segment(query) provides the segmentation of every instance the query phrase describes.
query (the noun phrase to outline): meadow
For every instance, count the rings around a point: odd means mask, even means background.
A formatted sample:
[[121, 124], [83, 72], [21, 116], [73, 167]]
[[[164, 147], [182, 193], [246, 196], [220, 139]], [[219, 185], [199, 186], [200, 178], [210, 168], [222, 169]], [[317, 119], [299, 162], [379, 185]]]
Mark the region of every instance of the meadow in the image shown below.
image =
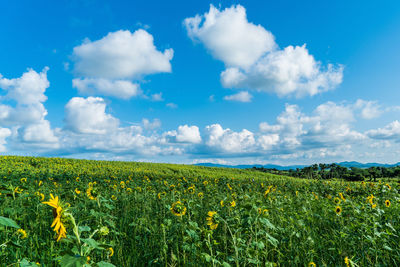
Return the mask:
[[1, 156], [0, 161], [0, 266], [182, 266], [400, 266], [400, 200], [398, 181], [381, 179], [377, 182], [348, 182], [339, 179], [327, 180], [300, 179], [265, 173], [259, 171], [166, 164], [77, 160], [72, 159]]

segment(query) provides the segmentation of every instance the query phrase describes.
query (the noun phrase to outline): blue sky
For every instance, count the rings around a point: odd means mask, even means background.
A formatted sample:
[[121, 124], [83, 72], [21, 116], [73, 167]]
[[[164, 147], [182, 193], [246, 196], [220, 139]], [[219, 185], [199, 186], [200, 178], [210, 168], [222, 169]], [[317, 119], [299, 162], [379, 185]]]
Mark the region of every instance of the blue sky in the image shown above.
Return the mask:
[[304, 164], [350, 160], [393, 163], [400, 161], [399, 145], [400, 139], [400, 52], [400, 2], [387, 0], [384, 5], [375, 1], [199, 1], [66, 1], [1, 1], [0, 34], [0, 150], [2, 154], [77, 157], [81, 158], [185, 163], [212, 162], [229, 164], [252, 163]]

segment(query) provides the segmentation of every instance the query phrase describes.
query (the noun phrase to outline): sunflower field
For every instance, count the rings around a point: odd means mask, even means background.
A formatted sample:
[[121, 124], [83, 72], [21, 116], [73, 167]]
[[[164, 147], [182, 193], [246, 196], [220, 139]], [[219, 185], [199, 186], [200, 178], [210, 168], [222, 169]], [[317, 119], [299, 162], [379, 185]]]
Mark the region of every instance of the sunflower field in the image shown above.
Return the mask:
[[182, 266], [400, 266], [400, 194], [398, 181], [382, 179], [375, 183], [367, 182], [345, 182], [339, 179], [325, 181], [300, 179], [247, 170], [166, 164], [78, 160], [69, 159], [2, 156], [0, 160], [0, 266]]

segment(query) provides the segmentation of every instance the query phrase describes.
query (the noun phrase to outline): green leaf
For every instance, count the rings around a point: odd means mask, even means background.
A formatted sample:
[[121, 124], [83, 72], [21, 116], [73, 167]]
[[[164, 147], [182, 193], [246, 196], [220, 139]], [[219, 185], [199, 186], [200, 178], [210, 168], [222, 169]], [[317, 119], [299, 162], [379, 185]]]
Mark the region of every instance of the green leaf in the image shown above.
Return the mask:
[[0, 225], [11, 227], [19, 229], [20, 227], [14, 220], [4, 217], [0, 216]]
[[20, 265], [18, 266], [23, 267], [36, 267], [39, 266], [35, 264], [37, 263], [30, 262], [24, 258], [20, 263]]
[[277, 246], [279, 242], [277, 242], [279, 241], [267, 233], [265, 233], [268, 241], [269, 241], [269, 243], [273, 245], [275, 247]]
[[100, 249], [105, 249], [101, 247], [100, 248], [100, 244], [98, 242], [91, 238], [87, 238], [87, 239], [82, 238], [81, 241], [82, 241], [88, 245], [93, 248]]
[[91, 230], [92, 229], [88, 226], [78, 226], [79, 233], [80, 232], [86, 232]]
[[63, 256], [60, 262], [60, 265], [63, 267], [82, 267], [86, 262], [86, 258], [78, 255], [74, 256], [67, 255]]
[[112, 264], [107, 262], [101, 261], [102, 262], [98, 262], [97, 265], [99, 267], [114, 267], [116, 266]]

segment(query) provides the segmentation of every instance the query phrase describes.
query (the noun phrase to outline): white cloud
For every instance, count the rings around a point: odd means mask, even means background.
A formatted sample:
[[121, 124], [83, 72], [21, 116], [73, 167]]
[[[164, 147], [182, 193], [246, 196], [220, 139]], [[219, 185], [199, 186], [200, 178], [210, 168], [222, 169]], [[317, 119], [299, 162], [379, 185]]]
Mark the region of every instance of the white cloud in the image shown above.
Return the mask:
[[154, 119], [153, 122], [150, 122], [148, 119], [144, 118], [143, 120], [142, 118], [142, 123], [144, 128], [147, 130], [155, 130], [161, 127], [161, 121], [158, 119]]
[[119, 120], [115, 118], [111, 115], [106, 113], [106, 104], [103, 98], [97, 97], [90, 97], [86, 98], [78, 97], [74, 97], [66, 104], [65, 109], [65, 120], [66, 128], [73, 131], [77, 133], [96, 134], [104, 134], [111, 131], [115, 130], [119, 124]]
[[199, 129], [197, 126], [193, 126], [183, 125], [184, 126], [179, 126], [177, 131], [170, 131], [166, 133], [166, 136], [173, 139], [171, 141], [179, 143], [190, 143], [197, 144], [201, 142], [202, 141]]
[[225, 95], [224, 99], [230, 101], [247, 102], [251, 102], [252, 96], [248, 91], [242, 91], [240, 92], [232, 95], [226, 96]]
[[192, 39], [201, 41], [212, 54], [216, 58], [223, 61], [227, 66], [248, 67], [257, 61], [259, 57], [265, 53], [274, 49], [276, 45], [272, 34], [261, 26], [248, 22], [245, 9], [242, 5], [233, 6], [222, 11], [211, 5], [208, 13], [185, 19], [184, 22], [189, 35]]
[[[50, 85], [47, 76], [48, 67], [45, 67], [42, 72], [38, 73], [32, 69], [28, 69], [21, 77], [12, 79], [3, 78], [0, 74], [0, 87], [8, 92], [1, 100], [12, 100], [16, 104], [12, 105], [0, 104], [0, 124], [10, 126], [13, 130], [10, 139], [11, 143], [16, 147], [30, 146], [34, 146], [38, 148], [56, 148], [58, 145], [58, 140], [50, 126], [50, 122], [45, 119], [47, 112], [43, 104], [47, 99], [45, 92]], [[5, 143], [0, 144], [4, 147]]]
[[379, 117], [383, 112], [383, 111], [380, 106], [377, 102], [378, 101], [367, 101], [360, 99], [358, 99], [354, 105], [355, 109], [357, 109], [361, 111], [360, 116], [365, 119], [371, 119]]
[[310, 54], [305, 46], [289, 46], [281, 50], [275, 42], [272, 34], [260, 25], [248, 22], [245, 8], [240, 5], [230, 7], [221, 11], [211, 5], [208, 13], [185, 19], [184, 23], [191, 38], [202, 42], [215, 58], [224, 62], [227, 68], [221, 74], [221, 82], [224, 87], [252, 90], [274, 93], [281, 97], [292, 95], [299, 97], [308, 95], [312, 96], [319, 93], [333, 89], [342, 82], [343, 74], [343, 66], [329, 64], [325, 67]]
[[343, 74], [343, 67], [330, 64], [324, 69], [321, 67], [321, 63], [315, 60], [313, 56], [308, 53], [308, 51], [305, 46], [298, 47], [289, 46], [284, 49], [271, 52], [262, 57], [253, 65], [247, 69], [229, 68], [221, 73], [221, 82], [224, 87], [233, 88], [243, 88], [256, 90], [264, 92], [274, 93], [281, 97], [291, 95], [302, 97], [307, 95], [311, 96], [334, 88], [342, 82]]
[[0, 152], [5, 152], [7, 150], [5, 146], [7, 142], [6, 143], [6, 138], [7, 138], [11, 135], [11, 131], [7, 128], [0, 128]]
[[52, 129], [51, 129], [49, 121], [45, 120], [43, 120], [39, 122], [38, 123], [29, 125], [25, 127], [20, 128], [21, 135], [24, 142], [26, 142], [30, 143], [34, 145], [39, 144], [39, 146], [49, 148], [58, 148], [59, 146], [58, 139], [55, 135]]
[[400, 140], [400, 123], [397, 119], [389, 124], [382, 128], [374, 129], [367, 131], [366, 134], [370, 137], [374, 139], [378, 139], [389, 140], [389, 139]]
[[141, 93], [139, 85], [130, 81], [126, 80], [111, 80], [99, 78], [99, 79], [90, 78], [86, 78], [82, 79], [77, 78], [72, 80], [73, 87], [77, 88], [80, 93], [86, 95], [90, 95], [99, 94], [107, 96], [111, 96], [118, 97], [124, 99], [128, 99]]
[[49, 86], [49, 82], [47, 79], [47, 72], [49, 68], [45, 67], [40, 74], [32, 69], [28, 69], [20, 78], [10, 79], [3, 78], [0, 74], [0, 88], [7, 90], [8, 92], [5, 98], [10, 99], [17, 101], [21, 105], [27, 105], [39, 103], [43, 102], [47, 100], [47, 97], [43, 94]]
[[164, 100], [162, 96], [162, 92], [154, 94], [151, 95], [151, 100], [153, 101], [157, 101], [157, 102], [161, 101], [165, 101]]
[[173, 49], [167, 49], [162, 52], [158, 51], [154, 44], [154, 37], [145, 30], [139, 29], [133, 33], [121, 30], [115, 32], [111, 32], [106, 36], [99, 40], [92, 42], [88, 40], [73, 49], [73, 55], [75, 63], [74, 71], [80, 76], [95, 78], [118, 79], [130, 79], [139, 77], [142, 75], [163, 72], [171, 72], [171, 66], [170, 61], [173, 56]]
[[221, 125], [217, 124], [212, 125], [206, 126], [206, 133], [205, 144], [210, 151], [218, 152], [237, 153], [245, 153], [253, 150], [256, 143], [253, 133], [245, 129], [240, 132], [235, 132], [228, 128], [224, 130]]
[[120, 30], [115, 32], [111, 32], [100, 40], [93, 41], [85, 40], [84, 43], [74, 48], [72, 57], [74, 61], [74, 72], [77, 77], [73, 81], [73, 86], [77, 88], [81, 94], [86, 94], [111, 96], [124, 99], [128, 99], [141, 93], [138, 82], [133, 82], [139, 80], [145, 75], [166, 72], [171, 72], [171, 66], [170, 62], [173, 57], [173, 49], [166, 49], [162, 52], [155, 47], [153, 36], [144, 30], [140, 29], [134, 32]]

